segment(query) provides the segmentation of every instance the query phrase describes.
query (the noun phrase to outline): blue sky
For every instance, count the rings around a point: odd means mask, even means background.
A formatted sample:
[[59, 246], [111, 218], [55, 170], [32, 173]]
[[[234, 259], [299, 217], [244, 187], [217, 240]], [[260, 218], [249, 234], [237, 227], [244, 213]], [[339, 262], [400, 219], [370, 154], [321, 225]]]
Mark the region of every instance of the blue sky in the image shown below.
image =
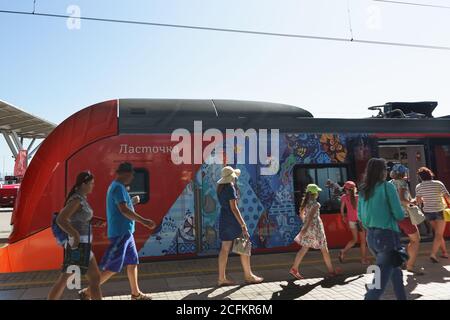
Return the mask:
[[[437, 100], [440, 104], [435, 115], [450, 114], [450, 51], [443, 51], [349, 43], [249, 35], [82, 21], [80, 29], [72, 30], [67, 28], [65, 19], [0, 14], [0, 98], [53, 122], [58, 123], [85, 106], [113, 98], [224, 98], [268, 101], [292, 104], [306, 108], [318, 117], [363, 117], [372, 115], [366, 107], [391, 101]], [[82, 16], [90, 16], [264, 31], [336, 37], [350, 37], [348, 11], [349, 4], [354, 38], [360, 39], [450, 46], [450, 10], [389, 4], [366, 0], [134, 0], [124, 1], [104, 0], [68, 1], [37, 0], [36, 12], [66, 14], [69, 5], [78, 5]], [[32, 11], [33, 0], [0, 0], [0, 10]], [[13, 165], [3, 139], [0, 143], [0, 160], [6, 158], [6, 171], [10, 171]], [[448, 5], [446, 0], [427, 1], [421, 3]]]

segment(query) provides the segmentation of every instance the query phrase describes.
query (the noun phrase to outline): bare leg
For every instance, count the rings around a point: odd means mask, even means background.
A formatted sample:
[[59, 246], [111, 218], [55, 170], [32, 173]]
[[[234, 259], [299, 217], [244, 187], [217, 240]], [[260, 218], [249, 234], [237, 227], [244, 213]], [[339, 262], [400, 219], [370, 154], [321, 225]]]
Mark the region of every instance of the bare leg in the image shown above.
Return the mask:
[[250, 261], [250, 256], [242, 255], [240, 255], [240, 258], [244, 274], [245, 279], [249, 280], [250, 279], [254, 276], [253, 275], [251, 268]]
[[363, 229], [363, 231], [359, 232], [360, 240], [360, 247], [361, 255], [363, 263], [367, 263], [368, 262], [367, 251], [366, 237], [366, 233]]
[[[444, 238], [443, 237], [440, 248], [441, 250], [442, 256], [448, 256], [448, 254], [446, 248], [446, 243]], [[445, 228], [444, 231], [445, 233]]]
[[357, 229], [353, 228], [350, 228], [350, 230], [352, 234], [352, 238], [341, 251], [342, 260], [344, 257], [345, 253], [353, 247], [357, 242], [358, 238]]
[[326, 264], [328, 271], [328, 272], [333, 273], [335, 271], [331, 261], [331, 258], [327, 247], [323, 248], [321, 250], [325, 264]]
[[218, 271], [219, 275], [218, 276], [218, 280], [219, 282], [223, 282], [227, 280], [226, 273], [226, 269], [228, 258], [229, 253], [231, 249], [232, 243], [232, 241], [222, 241], [221, 248], [218, 258]]
[[310, 249], [307, 247], [302, 247], [297, 253], [292, 266], [293, 269], [298, 269], [301, 262], [304, 257], [308, 251]]
[[89, 267], [87, 273], [87, 277], [89, 281], [89, 287], [90, 291], [91, 299], [96, 300], [100, 300], [102, 299], [102, 295], [100, 287], [101, 274], [96, 261], [93, 257], [90, 261]]
[[50, 300], [59, 300], [61, 297], [67, 284], [67, 281], [71, 275], [70, 273], [61, 273], [59, 277], [49, 293], [47, 299]]
[[138, 296], [141, 292], [139, 288], [138, 281], [138, 266], [136, 265], [128, 265], [127, 268], [127, 274], [130, 285], [131, 290], [131, 294], [135, 296]]
[[[107, 271], [102, 271], [100, 275], [100, 285], [101, 285], [108, 281], [112, 276], [116, 274], [116, 273], [111, 271], [105, 270]], [[90, 287], [87, 288], [82, 290], [86, 295], [90, 297], [91, 295]]]
[[418, 253], [420, 244], [420, 235], [418, 231], [413, 234], [408, 235], [410, 241], [407, 247], [409, 258], [407, 262], [407, 270], [412, 270], [414, 267]]
[[432, 248], [431, 257], [436, 258], [436, 255], [444, 240], [443, 237], [444, 232], [446, 223], [444, 220], [436, 220], [431, 222], [435, 233], [433, 244]]

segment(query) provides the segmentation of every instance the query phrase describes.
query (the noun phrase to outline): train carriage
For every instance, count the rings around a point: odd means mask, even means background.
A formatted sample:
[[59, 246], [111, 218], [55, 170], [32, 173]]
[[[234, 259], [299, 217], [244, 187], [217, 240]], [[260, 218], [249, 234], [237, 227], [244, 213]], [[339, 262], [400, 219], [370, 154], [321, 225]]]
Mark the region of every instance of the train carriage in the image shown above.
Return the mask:
[[[100, 103], [81, 110], [64, 121], [47, 137], [34, 157], [24, 177], [12, 217], [13, 229], [8, 245], [0, 250], [0, 272], [13, 272], [60, 268], [62, 251], [53, 238], [50, 228], [51, 215], [62, 208], [65, 196], [73, 183], [78, 172], [89, 169], [95, 177], [95, 191], [88, 197], [96, 216], [104, 218], [106, 190], [119, 163], [125, 161], [132, 162], [136, 169], [135, 179], [130, 189], [131, 195], [140, 195], [141, 203], [135, 207], [140, 214], [155, 221], [159, 227], [151, 232], [138, 225], [135, 235], [141, 260], [164, 259], [179, 259], [217, 254], [220, 243], [217, 235], [219, 207], [215, 189], [223, 164], [195, 159], [194, 153], [199, 149], [203, 152], [212, 141], [203, 135], [210, 128], [224, 133], [222, 141], [213, 141], [222, 145], [229, 136], [227, 130], [241, 129], [247, 133], [252, 129], [267, 146], [251, 146], [249, 139], [233, 139], [232, 150], [224, 160], [243, 171], [238, 183], [240, 194], [240, 207], [249, 229], [256, 253], [296, 250], [293, 239], [302, 224], [297, 216], [298, 202], [306, 185], [312, 182], [317, 183], [325, 191], [321, 193], [322, 215], [330, 248], [343, 247], [352, 235], [340, 218], [339, 192], [341, 187], [347, 179], [360, 181], [367, 161], [374, 156], [382, 156], [392, 163], [401, 162], [410, 169], [409, 181], [413, 191], [417, 181], [415, 173], [418, 167], [425, 165], [433, 169], [440, 180], [450, 187], [450, 118], [431, 118], [435, 103], [388, 105], [384, 106], [388, 114], [400, 113], [399, 118], [339, 119], [315, 119], [308, 111], [292, 106], [269, 103], [225, 100], [181, 100], [119, 99]], [[172, 134], [177, 128], [190, 135], [192, 156], [192, 162], [174, 164], [173, 153], [178, 141], [172, 141]], [[261, 174], [268, 164], [249, 161], [251, 150], [260, 151], [270, 145], [267, 155], [277, 153], [276, 168], [271, 174]], [[108, 243], [105, 229], [96, 229], [94, 233], [94, 250], [98, 258], [102, 255]], [[408, 118], [405, 113], [410, 114], [421, 110], [425, 117]], [[425, 238], [431, 234], [424, 225], [420, 230]], [[200, 120], [202, 129], [195, 128]], [[446, 236], [450, 236], [450, 230], [447, 226]], [[224, 146], [223, 150], [229, 151], [229, 145]]]

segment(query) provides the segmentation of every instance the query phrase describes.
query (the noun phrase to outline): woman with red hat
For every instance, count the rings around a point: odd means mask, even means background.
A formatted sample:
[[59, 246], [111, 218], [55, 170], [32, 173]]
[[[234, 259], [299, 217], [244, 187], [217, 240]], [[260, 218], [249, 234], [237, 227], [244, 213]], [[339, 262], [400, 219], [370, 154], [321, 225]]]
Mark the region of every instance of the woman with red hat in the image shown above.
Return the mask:
[[344, 188], [345, 194], [341, 198], [341, 213], [344, 223], [348, 225], [352, 234], [352, 238], [340, 252], [339, 257], [340, 262], [343, 263], [344, 261], [346, 252], [352, 248], [358, 241], [358, 233], [360, 238], [361, 260], [362, 264], [369, 264], [369, 260], [367, 256], [366, 237], [366, 233], [358, 219], [357, 210], [358, 198], [356, 184], [352, 181], [348, 181], [344, 183]]

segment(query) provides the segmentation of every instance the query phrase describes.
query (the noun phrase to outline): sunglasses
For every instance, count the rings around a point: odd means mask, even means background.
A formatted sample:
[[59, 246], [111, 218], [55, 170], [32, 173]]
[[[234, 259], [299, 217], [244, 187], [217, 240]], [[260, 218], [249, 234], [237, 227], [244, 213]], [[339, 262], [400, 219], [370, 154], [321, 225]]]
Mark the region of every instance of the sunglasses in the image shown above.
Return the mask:
[[86, 174], [86, 177], [82, 180], [85, 182], [86, 182], [92, 179], [93, 175], [92, 174], [88, 169], [86, 172], [85, 170]]

